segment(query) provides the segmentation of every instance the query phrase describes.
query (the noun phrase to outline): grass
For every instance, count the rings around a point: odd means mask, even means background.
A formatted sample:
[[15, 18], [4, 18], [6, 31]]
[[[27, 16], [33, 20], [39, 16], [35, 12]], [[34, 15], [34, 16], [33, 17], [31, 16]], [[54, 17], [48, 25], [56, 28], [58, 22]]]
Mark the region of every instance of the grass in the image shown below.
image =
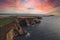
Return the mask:
[[3, 18], [1, 19], [0, 20], [0, 27], [4, 27], [3, 26], [10, 23], [14, 21], [14, 19], [10, 18]]

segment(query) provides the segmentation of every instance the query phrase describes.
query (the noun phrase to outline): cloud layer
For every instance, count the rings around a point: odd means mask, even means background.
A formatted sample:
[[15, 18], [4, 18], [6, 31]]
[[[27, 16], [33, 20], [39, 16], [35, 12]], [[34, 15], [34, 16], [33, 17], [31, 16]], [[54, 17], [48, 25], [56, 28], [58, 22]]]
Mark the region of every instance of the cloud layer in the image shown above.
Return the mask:
[[34, 8], [40, 10], [44, 11], [42, 12], [47, 12], [56, 7], [60, 6], [60, 0], [0, 0], [0, 8], [5, 8], [9, 7], [20, 8]]

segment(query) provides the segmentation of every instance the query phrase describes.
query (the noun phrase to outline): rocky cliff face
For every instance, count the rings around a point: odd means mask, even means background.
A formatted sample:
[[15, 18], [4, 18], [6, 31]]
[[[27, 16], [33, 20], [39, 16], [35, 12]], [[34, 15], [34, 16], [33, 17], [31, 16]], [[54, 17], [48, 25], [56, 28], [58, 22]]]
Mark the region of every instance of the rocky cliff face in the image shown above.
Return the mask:
[[[3, 26], [5, 27], [0, 27], [0, 40], [14, 40], [14, 39], [16, 35], [14, 31], [15, 28], [17, 35], [18, 37], [18, 33], [20, 35], [27, 35], [25, 33], [27, 30], [25, 32], [24, 27], [26, 27], [27, 28], [29, 26], [31, 26], [41, 22], [38, 20], [42, 18], [36, 17], [20, 17], [22, 18], [15, 19], [15, 21], [10, 23], [6, 25]], [[24, 26], [23, 28], [22, 23]], [[25, 21], [25, 22], [24, 23], [24, 21]], [[25, 23], [27, 24], [24, 24]], [[25, 25], [26, 25], [27, 26], [25, 26]]]
[[[9, 39], [10, 40], [10, 37], [14, 36], [13, 35], [9, 33], [13, 33], [12, 30], [14, 26], [14, 24], [12, 22], [11, 24], [5, 25], [5, 26], [0, 28], [0, 40], [8, 40]], [[8, 34], [11, 35], [9, 38], [7, 36]]]

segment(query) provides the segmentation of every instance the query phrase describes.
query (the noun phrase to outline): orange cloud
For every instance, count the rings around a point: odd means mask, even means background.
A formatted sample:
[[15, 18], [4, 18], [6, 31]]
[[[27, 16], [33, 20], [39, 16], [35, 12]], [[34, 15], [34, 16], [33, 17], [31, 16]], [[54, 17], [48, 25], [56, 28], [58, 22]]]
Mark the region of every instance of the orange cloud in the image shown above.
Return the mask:
[[[52, 8], [53, 8], [53, 5], [48, 3], [48, 0], [45, 0], [45, 2], [47, 3], [43, 4], [37, 0], [30, 0], [26, 1], [29, 2], [34, 3], [34, 7], [37, 9], [39, 9], [43, 11], [43, 12], [47, 12], [48, 11]], [[12, 7], [17, 8], [28, 8], [30, 6], [27, 5], [26, 7], [25, 5], [21, 6], [20, 4], [20, 0], [15, 0], [15, 5], [14, 2], [13, 4], [14, 0], [6, 0], [5, 4], [1, 5], [0, 4], [0, 8]], [[29, 5], [30, 5], [30, 4], [29, 3]]]
[[41, 10], [45, 12], [47, 12], [54, 7], [53, 5], [48, 3], [48, 0], [45, 0], [45, 4], [43, 4], [39, 2], [36, 3], [36, 8]]

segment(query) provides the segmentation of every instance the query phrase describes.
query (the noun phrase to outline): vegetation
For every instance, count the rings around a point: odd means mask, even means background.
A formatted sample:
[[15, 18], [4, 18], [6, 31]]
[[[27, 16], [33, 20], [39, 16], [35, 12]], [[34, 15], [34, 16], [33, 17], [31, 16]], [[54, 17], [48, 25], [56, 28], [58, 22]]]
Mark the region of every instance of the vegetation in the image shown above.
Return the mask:
[[1, 18], [0, 21], [0, 27], [4, 27], [3, 26], [10, 23], [14, 21], [14, 19], [10, 18]]

